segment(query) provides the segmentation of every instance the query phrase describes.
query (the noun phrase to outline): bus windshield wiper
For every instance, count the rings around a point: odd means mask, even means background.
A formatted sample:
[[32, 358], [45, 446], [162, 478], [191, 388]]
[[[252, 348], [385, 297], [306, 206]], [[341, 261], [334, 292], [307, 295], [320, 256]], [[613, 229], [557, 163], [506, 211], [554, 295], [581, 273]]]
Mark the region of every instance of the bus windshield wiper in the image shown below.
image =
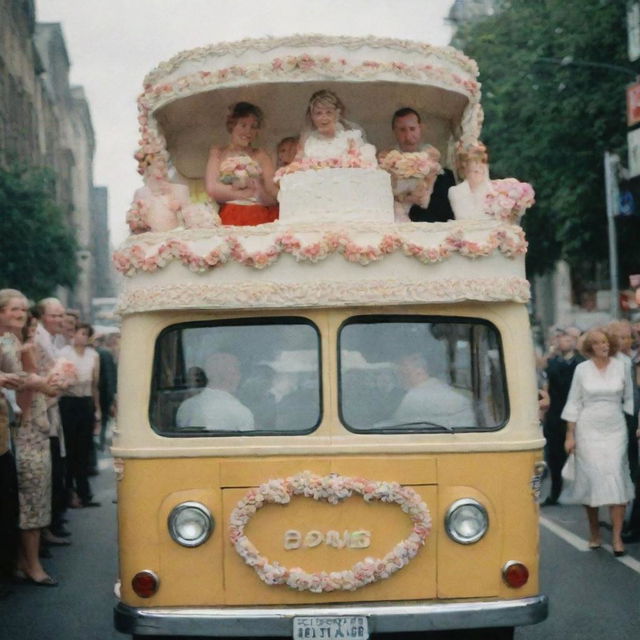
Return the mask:
[[449, 426], [426, 420], [420, 420], [416, 421], [397, 423], [391, 423], [381, 422], [376, 424], [377, 427], [384, 428], [396, 428], [401, 427], [424, 426], [436, 428], [444, 430], [450, 433], [455, 433], [454, 427]]

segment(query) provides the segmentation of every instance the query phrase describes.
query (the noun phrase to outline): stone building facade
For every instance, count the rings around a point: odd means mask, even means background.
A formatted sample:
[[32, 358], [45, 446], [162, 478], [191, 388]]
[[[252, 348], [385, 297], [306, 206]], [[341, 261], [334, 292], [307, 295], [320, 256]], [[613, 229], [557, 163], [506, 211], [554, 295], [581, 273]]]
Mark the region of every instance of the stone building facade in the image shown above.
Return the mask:
[[68, 225], [74, 229], [79, 248], [76, 256], [79, 270], [78, 282], [72, 291], [62, 290], [57, 292], [67, 305], [79, 309], [85, 318], [91, 319], [92, 298], [113, 294], [112, 274], [108, 261], [110, 253], [106, 189], [93, 184], [93, 162], [95, 151], [95, 138], [88, 101], [82, 88], [71, 86], [69, 80], [70, 62], [61, 26], [55, 23], [37, 24], [34, 0], [0, 0], [0, 167], [16, 166], [49, 167], [55, 175], [55, 201], [64, 213]]

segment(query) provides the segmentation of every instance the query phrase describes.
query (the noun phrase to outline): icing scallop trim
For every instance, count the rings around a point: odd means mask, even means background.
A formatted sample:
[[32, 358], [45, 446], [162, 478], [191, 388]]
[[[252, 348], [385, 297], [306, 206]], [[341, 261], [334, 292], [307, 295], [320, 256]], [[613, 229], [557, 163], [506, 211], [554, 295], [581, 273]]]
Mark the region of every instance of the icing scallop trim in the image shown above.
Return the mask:
[[297, 262], [318, 262], [338, 253], [348, 262], [357, 263], [363, 266], [383, 259], [388, 255], [399, 252], [424, 264], [439, 263], [456, 254], [472, 259], [490, 256], [497, 252], [510, 259], [526, 254], [527, 242], [520, 226], [504, 225], [493, 230], [482, 240], [468, 239], [460, 226], [450, 231], [441, 242], [435, 244], [413, 240], [400, 232], [381, 233], [379, 242], [371, 244], [360, 244], [357, 238], [358, 233], [351, 233], [347, 230], [318, 232], [312, 241], [290, 230], [274, 234], [271, 243], [265, 248], [258, 250], [247, 249], [240, 235], [219, 236], [217, 245], [205, 253], [195, 250], [189, 242], [173, 237], [154, 243], [139, 242], [131, 243], [114, 252], [113, 261], [116, 269], [126, 276], [132, 276], [139, 272], [154, 272], [177, 260], [192, 272], [205, 272], [221, 266], [231, 261], [257, 269], [263, 269], [273, 265], [284, 253], [293, 256]]

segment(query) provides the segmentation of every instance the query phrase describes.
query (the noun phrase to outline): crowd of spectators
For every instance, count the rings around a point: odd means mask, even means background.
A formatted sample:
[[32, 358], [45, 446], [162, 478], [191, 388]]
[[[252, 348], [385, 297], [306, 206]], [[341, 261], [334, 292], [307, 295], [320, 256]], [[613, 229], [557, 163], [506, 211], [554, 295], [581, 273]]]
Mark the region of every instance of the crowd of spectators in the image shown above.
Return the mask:
[[[555, 506], [561, 504], [583, 504], [586, 508], [590, 531], [589, 547], [598, 550], [601, 546], [598, 506], [609, 506], [612, 515], [613, 548], [616, 555], [624, 554], [624, 543], [640, 543], [640, 512], [638, 451], [640, 398], [640, 324], [622, 320], [583, 332], [575, 327], [553, 327], [550, 332], [546, 352], [540, 356], [538, 364], [541, 414], [546, 441], [545, 455], [550, 477], [550, 491], [542, 506]], [[610, 497], [595, 496], [608, 483], [616, 484]]]
[[91, 325], [83, 322], [75, 310], [66, 309], [57, 298], [45, 298], [33, 306], [19, 290], [3, 288], [0, 292], [0, 599], [11, 592], [11, 584], [18, 581], [29, 585], [55, 587], [59, 582], [48, 573], [42, 560], [51, 557], [51, 547], [65, 547], [72, 544], [72, 533], [68, 528], [67, 509], [81, 509], [101, 506], [91, 492], [90, 477], [98, 473], [97, 452], [107, 445], [109, 421], [116, 412], [116, 368], [119, 340], [117, 332], [97, 337]]

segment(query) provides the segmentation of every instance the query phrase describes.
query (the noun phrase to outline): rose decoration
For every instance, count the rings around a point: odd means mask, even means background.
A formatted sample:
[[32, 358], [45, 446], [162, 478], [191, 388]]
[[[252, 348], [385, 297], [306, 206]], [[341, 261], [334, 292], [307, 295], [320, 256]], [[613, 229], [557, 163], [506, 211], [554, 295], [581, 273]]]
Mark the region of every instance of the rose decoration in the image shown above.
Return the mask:
[[[230, 516], [229, 537], [237, 552], [249, 566], [253, 567], [260, 579], [268, 585], [286, 585], [293, 589], [318, 593], [340, 590], [354, 590], [382, 579], [386, 579], [406, 565], [415, 557], [431, 531], [431, 520], [429, 510], [418, 493], [413, 489], [394, 482], [379, 482], [333, 474], [321, 476], [305, 471], [285, 479], [272, 479], [250, 491], [240, 500]], [[341, 571], [309, 573], [298, 567], [288, 568], [263, 556], [245, 534], [244, 529], [254, 514], [267, 503], [288, 504], [293, 496], [303, 496], [317, 501], [324, 500], [332, 504], [337, 504], [357, 493], [367, 502], [378, 501], [397, 504], [409, 517], [414, 525], [408, 537], [397, 544], [382, 558], [367, 557], [357, 562], [349, 569]]]
[[527, 183], [521, 182], [514, 178], [506, 178], [508, 179], [496, 180], [491, 181], [491, 189], [485, 198], [485, 213], [498, 219], [513, 223], [518, 222], [525, 210], [531, 207], [535, 202], [534, 191], [531, 185]]
[[148, 221], [149, 213], [149, 209], [147, 203], [142, 199], [135, 199], [132, 203], [126, 215], [126, 221], [132, 233], [136, 234], [150, 231], [151, 228]]
[[324, 159], [309, 158], [305, 157], [299, 160], [295, 160], [288, 165], [280, 168], [275, 172], [274, 181], [277, 183], [286, 175], [300, 171], [346, 168], [364, 169], [375, 168], [377, 167], [375, 160], [370, 160], [364, 157], [358, 148], [351, 145], [346, 154], [339, 157]]

